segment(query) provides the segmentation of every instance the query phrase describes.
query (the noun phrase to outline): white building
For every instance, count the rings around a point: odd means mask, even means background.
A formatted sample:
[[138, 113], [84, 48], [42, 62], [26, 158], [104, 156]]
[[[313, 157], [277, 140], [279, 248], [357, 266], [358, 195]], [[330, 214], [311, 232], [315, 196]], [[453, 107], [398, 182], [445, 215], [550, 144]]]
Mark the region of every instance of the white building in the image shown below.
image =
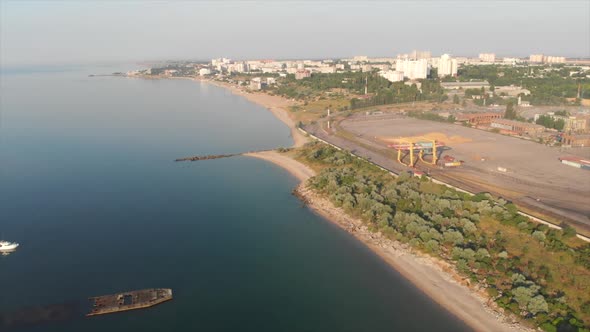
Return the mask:
[[546, 63], [565, 63], [566, 61], [565, 57], [555, 56], [547, 56], [545, 60]]
[[533, 54], [535, 55], [530, 55], [529, 60], [529, 62], [540, 63], [563, 63], [567, 62], [565, 57], [557, 56], [546, 56], [542, 54]]
[[371, 65], [366, 64], [361, 66], [361, 71], [364, 72], [371, 72], [373, 68], [373, 66]]
[[396, 63], [396, 71], [403, 72], [404, 76], [410, 79], [423, 79], [427, 78], [430, 69], [428, 64], [428, 60], [424, 59], [416, 60], [402, 59], [398, 59]]
[[337, 72], [336, 71], [336, 67], [332, 66], [326, 66], [324, 67], [319, 67], [318, 70], [321, 73], [328, 74]]
[[513, 66], [517, 64], [520, 60], [518, 58], [504, 57], [503, 59], [503, 63], [507, 65], [513, 65]]
[[215, 66], [221, 65], [225, 65], [230, 63], [231, 61], [230, 59], [226, 58], [218, 58], [216, 59], [212, 59], [211, 62], [212, 66], [217, 67]]
[[250, 82], [250, 86], [249, 86], [251, 90], [260, 90], [262, 87], [262, 82], [260, 77], [254, 77], [256, 78], [252, 78], [252, 79]]
[[450, 76], [456, 76], [457, 74], [457, 60], [452, 58], [449, 54], [443, 54], [440, 58], [438, 65], [438, 75], [439, 77]]
[[545, 58], [546, 57], [542, 54], [534, 54], [529, 56], [529, 62], [539, 63], [543, 63]]
[[388, 70], [390, 71], [383, 71], [379, 72], [379, 75], [384, 78], [391, 82], [396, 82], [403, 81], [404, 79], [404, 73], [400, 71], [394, 71]]
[[479, 56], [479, 60], [483, 62], [488, 62], [492, 63], [495, 62], [496, 58], [496, 57], [495, 53], [480, 53]]
[[211, 74], [211, 70], [207, 68], [201, 68], [199, 71], [199, 75], [202, 76], [209, 75]]

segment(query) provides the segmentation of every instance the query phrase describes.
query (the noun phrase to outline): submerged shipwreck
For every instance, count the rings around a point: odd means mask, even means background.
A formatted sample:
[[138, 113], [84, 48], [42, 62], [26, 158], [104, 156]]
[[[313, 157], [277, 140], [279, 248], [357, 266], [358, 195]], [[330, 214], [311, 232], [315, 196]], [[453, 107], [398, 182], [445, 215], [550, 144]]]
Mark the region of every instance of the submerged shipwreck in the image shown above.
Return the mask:
[[145, 289], [120, 293], [89, 298], [92, 305], [91, 311], [85, 315], [88, 316], [93, 316], [113, 313], [132, 310], [148, 308], [173, 299], [171, 289]]

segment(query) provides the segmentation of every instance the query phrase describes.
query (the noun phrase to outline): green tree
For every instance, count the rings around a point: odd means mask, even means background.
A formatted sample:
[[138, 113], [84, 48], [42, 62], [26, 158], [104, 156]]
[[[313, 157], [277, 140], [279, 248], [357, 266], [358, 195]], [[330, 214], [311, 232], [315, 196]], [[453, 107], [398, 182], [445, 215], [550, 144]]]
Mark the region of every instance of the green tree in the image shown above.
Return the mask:
[[455, 94], [453, 97], [453, 103], [455, 104], [459, 104], [460, 101], [458, 95]]
[[504, 116], [504, 118], [509, 119], [516, 119], [517, 115], [515, 110], [514, 107], [514, 103], [511, 101], [509, 101], [506, 106], [506, 110]]
[[565, 123], [563, 119], [557, 119], [559, 120], [555, 121], [554, 128], [561, 131], [561, 129], [562, 131], [565, 125]]

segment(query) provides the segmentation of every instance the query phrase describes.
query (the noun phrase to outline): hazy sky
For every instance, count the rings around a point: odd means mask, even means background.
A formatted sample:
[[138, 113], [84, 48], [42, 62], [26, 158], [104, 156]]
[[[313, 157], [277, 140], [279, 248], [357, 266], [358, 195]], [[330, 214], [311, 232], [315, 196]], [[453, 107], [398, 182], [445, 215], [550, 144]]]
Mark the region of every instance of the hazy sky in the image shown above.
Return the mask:
[[0, 61], [1, 65], [49, 64], [172, 59], [206, 59], [223, 56], [234, 58], [301, 58], [344, 57], [356, 55], [391, 56], [416, 49], [430, 50], [435, 54], [475, 55], [481, 52], [494, 52], [500, 55], [527, 56], [532, 53], [569, 56], [590, 56], [590, 0], [558, 1], [479, 1], [475, 0], [447, 1], [416, 0], [412, 1], [158, 1], [54, 1], [0, 0]]

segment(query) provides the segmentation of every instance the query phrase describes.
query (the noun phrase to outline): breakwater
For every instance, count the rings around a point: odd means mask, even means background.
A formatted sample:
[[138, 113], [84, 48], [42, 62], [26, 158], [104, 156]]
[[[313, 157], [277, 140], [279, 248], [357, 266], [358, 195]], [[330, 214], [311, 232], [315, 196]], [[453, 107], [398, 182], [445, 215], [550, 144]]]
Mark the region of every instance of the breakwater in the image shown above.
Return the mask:
[[244, 153], [237, 153], [235, 154], [226, 154], [212, 155], [194, 156], [175, 159], [175, 162], [189, 161], [193, 161], [208, 160], [226, 158], [236, 156], [243, 154]]
[[231, 157], [238, 156], [250, 153], [255, 153], [269, 151], [273, 151], [271, 150], [257, 150], [255, 151], [251, 151], [238, 153], [228, 154], [206, 155], [201, 155], [179, 158], [175, 159], [175, 162], [192, 161], [211, 160], [216, 159], [227, 158]]

